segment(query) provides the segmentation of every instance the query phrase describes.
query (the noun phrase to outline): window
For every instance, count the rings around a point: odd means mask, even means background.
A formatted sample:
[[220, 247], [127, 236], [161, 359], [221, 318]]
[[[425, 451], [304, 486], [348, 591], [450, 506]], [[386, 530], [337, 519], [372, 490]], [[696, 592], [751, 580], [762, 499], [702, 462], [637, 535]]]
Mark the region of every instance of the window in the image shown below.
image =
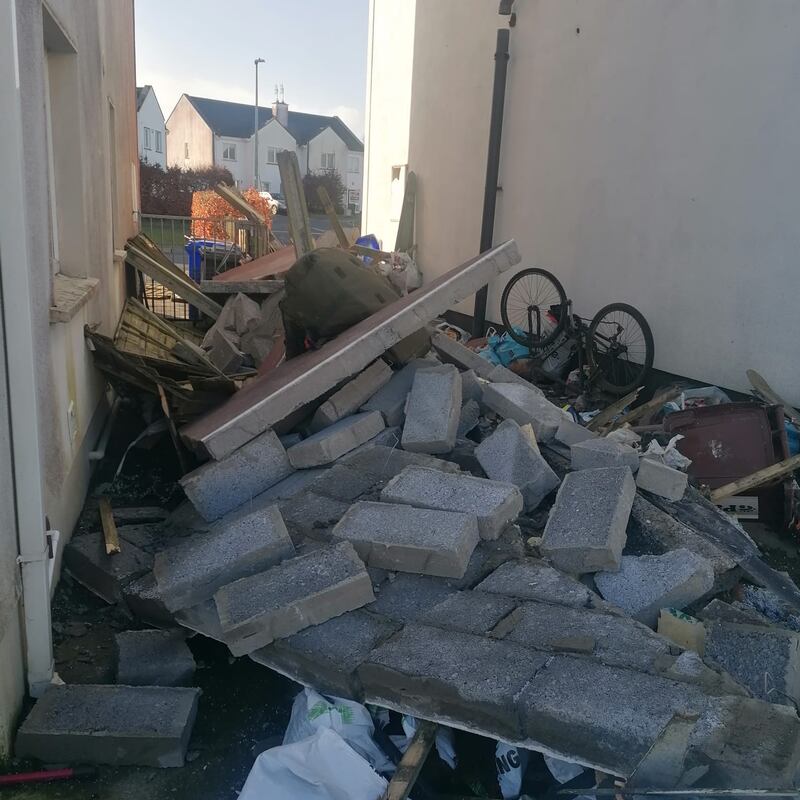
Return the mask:
[[358, 174], [360, 171], [360, 159], [356, 156], [348, 156], [348, 172]]
[[322, 153], [321, 160], [321, 165], [322, 169], [329, 170], [335, 170], [335, 153]]
[[232, 144], [228, 144], [224, 146], [222, 156], [223, 160], [236, 161], [236, 145]]
[[144, 134], [144, 150], [152, 150], [152, 130], [145, 126], [143, 130]]
[[189, 158], [189, 147], [188, 142], [185, 142], [184, 147], [184, 159], [188, 160]]
[[267, 147], [267, 164], [277, 164], [277, 157], [278, 149], [274, 147]]
[[163, 151], [162, 136], [162, 132], [154, 129], [155, 151], [161, 154]]

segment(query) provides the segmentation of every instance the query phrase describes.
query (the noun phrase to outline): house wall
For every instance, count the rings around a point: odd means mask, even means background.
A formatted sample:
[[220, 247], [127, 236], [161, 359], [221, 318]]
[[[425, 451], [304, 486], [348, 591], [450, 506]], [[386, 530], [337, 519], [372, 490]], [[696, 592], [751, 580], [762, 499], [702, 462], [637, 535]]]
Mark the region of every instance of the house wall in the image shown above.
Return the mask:
[[[231, 173], [237, 186], [245, 188], [251, 185], [253, 181], [253, 163], [252, 144], [251, 140], [231, 137], [221, 137], [213, 134], [213, 143], [214, 163], [219, 166], [228, 169]], [[230, 143], [236, 146], [236, 160], [223, 159], [223, 152]]]
[[268, 183], [270, 192], [281, 192], [281, 181], [277, 163], [268, 163], [268, 148], [273, 147], [279, 150], [285, 150], [297, 152], [297, 145], [296, 141], [289, 131], [276, 120], [272, 120], [262, 127], [259, 132], [259, 156], [260, 166], [259, 173], [261, 181]]
[[[349, 204], [355, 205], [355, 211], [360, 212], [362, 205], [363, 193], [363, 175], [364, 155], [360, 152], [348, 151], [346, 171], [343, 174], [346, 192], [343, 202], [347, 211]], [[357, 169], [351, 169], [351, 164], [355, 165]]]
[[[164, 117], [154, 92], [149, 90], [137, 114], [139, 153], [140, 158], [145, 159], [151, 164], [158, 165], [165, 169], [166, 163], [166, 129]], [[144, 128], [147, 127], [153, 131], [161, 131], [161, 153], [156, 149], [155, 136], [151, 140], [151, 148], [148, 150], [144, 148], [145, 143]]]
[[[167, 166], [179, 166], [182, 169], [204, 168], [214, 165], [214, 148], [212, 131], [183, 94], [166, 121], [167, 135]], [[185, 143], [189, 143], [189, 157], [185, 158]]]
[[[795, 311], [800, 193], [796, 147], [800, 131], [797, 41], [800, 30], [800, 5], [790, 0], [755, 3], [745, 0], [572, 0], [542, 0], [535, 4], [517, 3], [517, 24], [512, 33], [495, 239], [516, 238], [525, 264], [548, 267], [560, 277], [579, 312], [589, 316], [610, 300], [628, 301], [641, 309], [653, 327], [658, 368], [739, 390], [748, 389], [744, 369], [755, 366], [791, 403], [800, 404], [800, 373], [791, 368], [800, 322]], [[476, 252], [480, 226], [496, 27], [506, 24], [483, 0], [420, 0], [416, 3], [412, 100], [410, 111], [409, 164], [418, 174], [417, 234], [420, 264], [428, 280]], [[382, 24], [399, 12], [384, 0], [372, 0], [378, 18], [371, 47], [373, 104], [383, 92], [386, 72], [408, 54]], [[391, 232], [384, 196], [373, 193], [373, 170], [386, 174], [391, 160], [372, 151], [369, 164], [368, 227]], [[367, 134], [370, 147], [391, 132], [387, 124], [377, 125], [373, 108]], [[490, 289], [488, 315], [497, 321], [500, 279]]]
[[334, 153], [334, 165], [336, 170], [344, 180], [346, 174], [348, 149], [342, 139], [329, 127], [323, 130], [307, 143], [305, 171], [313, 173], [322, 170], [322, 153]]

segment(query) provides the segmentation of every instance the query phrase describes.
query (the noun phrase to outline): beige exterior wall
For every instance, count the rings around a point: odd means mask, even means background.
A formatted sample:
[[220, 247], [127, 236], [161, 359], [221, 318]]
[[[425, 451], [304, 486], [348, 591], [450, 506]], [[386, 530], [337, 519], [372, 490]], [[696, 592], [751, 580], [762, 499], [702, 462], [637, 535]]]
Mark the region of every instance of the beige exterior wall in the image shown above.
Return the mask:
[[[183, 94], [166, 121], [167, 135], [167, 166], [177, 166], [183, 169], [205, 168], [214, 165], [214, 151], [212, 131]], [[186, 155], [186, 147], [188, 143], [188, 159]]]
[[[799, 285], [797, 265], [800, 186], [796, 148], [800, 129], [795, 45], [800, 33], [800, 5], [791, 0], [754, 3], [749, 0], [544, 0], [517, 4], [517, 25], [512, 32], [495, 240], [516, 238], [525, 264], [548, 267], [560, 277], [579, 312], [589, 317], [608, 301], [628, 301], [641, 309], [654, 329], [657, 368], [746, 391], [745, 368], [756, 367], [789, 401], [800, 404], [800, 373], [789, 368], [800, 327], [794, 307]], [[382, 143], [405, 125], [401, 106], [407, 75], [392, 68], [409, 55], [408, 19], [414, 18], [413, 65], [408, 163], [418, 174], [417, 236], [420, 264], [428, 279], [478, 251], [496, 29], [507, 22], [495, 14], [497, 5], [476, 0], [419, 0], [401, 16], [402, 40], [391, 34], [401, 7], [390, 0], [374, 0], [367, 137], [368, 157], [367, 228], [390, 238], [396, 226], [389, 214], [384, 177], [397, 157]], [[497, 321], [501, 280], [490, 289], [488, 316]]]

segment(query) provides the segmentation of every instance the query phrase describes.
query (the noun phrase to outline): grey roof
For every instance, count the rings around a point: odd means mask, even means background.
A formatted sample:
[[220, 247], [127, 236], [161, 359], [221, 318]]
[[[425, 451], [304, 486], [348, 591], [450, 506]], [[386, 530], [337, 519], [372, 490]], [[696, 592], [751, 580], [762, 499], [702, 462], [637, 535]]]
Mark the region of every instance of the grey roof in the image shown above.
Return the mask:
[[152, 88], [149, 84], [141, 87], [136, 87], [137, 108], [137, 112], [140, 110], [148, 91], [148, 90]]
[[[186, 95], [185, 96], [216, 135], [238, 138], [248, 138], [253, 135], [254, 119], [254, 109], [252, 105]], [[363, 144], [338, 116], [326, 116], [293, 111], [289, 110], [288, 115], [288, 129], [299, 145], [305, 144], [329, 126], [345, 143], [350, 151], [363, 152]], [[259, 129], [272, 119], [272, 109], [259, 106]]]

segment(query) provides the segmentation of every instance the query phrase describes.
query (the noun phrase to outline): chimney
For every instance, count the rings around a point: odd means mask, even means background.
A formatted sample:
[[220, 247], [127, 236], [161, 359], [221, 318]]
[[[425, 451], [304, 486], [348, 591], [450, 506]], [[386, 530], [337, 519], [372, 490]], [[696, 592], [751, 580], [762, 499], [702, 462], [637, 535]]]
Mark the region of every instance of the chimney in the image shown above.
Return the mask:
[[284, 91], [282, 83], [280, 89], [280, 94], [279, 96], [277, 84], [276, 86], [275, 99], [272, 105], [272, 110], [273, 118], [277, 119], [284, 127], [288, 127], [288, 105], [284, 99]]

